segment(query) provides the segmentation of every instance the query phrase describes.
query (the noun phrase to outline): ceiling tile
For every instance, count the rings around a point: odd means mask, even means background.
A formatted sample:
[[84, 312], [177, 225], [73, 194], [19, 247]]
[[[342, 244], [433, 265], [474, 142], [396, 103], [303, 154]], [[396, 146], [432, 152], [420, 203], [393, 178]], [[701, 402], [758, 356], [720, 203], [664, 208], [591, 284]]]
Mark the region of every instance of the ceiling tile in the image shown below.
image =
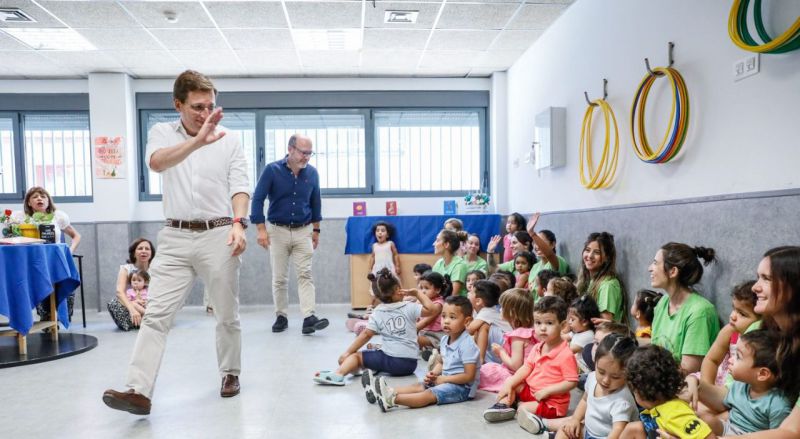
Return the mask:
[[275, 71], [284, 71], [295, 70], [299, 72], [300, 65], [297, 53], [293, 50], [237, 50], [236, 52], [246, 69], [251, 72], [255, 73], [259, 73]]
[[496, 31], [451, 30], [435, 30], [428, 46], [428, 50], [475, 50], [482, 51], [487, 49], [494, 39], [500, 32]]
[[342, 68], [338, 67], [334, 67], [332, 68], [306, 68], [303, 70], [304, 74], [303, 76], [316, 78], [323, 77], [335, 77], [339, 78], [344, 77], [357, 77], [359, 73], [357, 67]]
[[186, 68], [197, 70], [206, 74], [221, 74], [222, 71], [226, 74], [236, 74], [243, 73], [235, 54], [230, 50], [179, 50], [172, 52], [178, 59], [186, 65]]
[[[213, 27], [213, 24], [202, 7], [197, 1], [184, 2], [123, 1], [122, 5], [130, 11], [143, 26], [150, 28], [194, 28]], [[164, 15], [164, 11], [170, 11], [176, 13], [177, 22], [173, 23], [168, 22]]]
[[503, 29], [507, 23], [519, 6], [515, 4], [451, 4], [447, 3], [441, 17], [437, 25], [438, 29], [474, 29], [479, 30], [484, 29]]
[[406, 66], [393, 68], [389, 67], [361, 66], [358, 71], [360, 76], [369, 77], [405, 77], [412, 76], [416, 71], [415, 66]]
[[422, 29], [415, 30], [397, 29], [365, 29], [364, 34], [364, 41], [363, 45], [364, 49], [380, 49], [384, 50], [391, 49], [424, 49], [429, 35], [431, 31]]
[[287, 29], [222, 29], [223, 33], [233, 49], [238, 50], [242, 49], [247, 50], [293, 50], [294, 46], [290, 31]]
[[520, 29], [543, 30], [550, 26], [566, 9], [567, 5], [526, 4], [508, 25], [506, 29]]
[[[437, 3], [395, 2], [376, 3], [375, 9], [369, 1], [366, 9], [365, 26], [367, 28], [413, 29], [431, 29], [441, 6], [441, 2]], [[384, 23], [385, 12], [386, 10], [419, 11], [417, 22], [413, 24], [393, 23]]]
[[224, 28], [289, 28], [280, 1], [268, 2], [228, 1], [210, 1], [205, 3], [211, 14], [219, 27]]
[[108, 28], [94, 28], [90, 29], [75, 29], [100, 50], [143, 50], [152, 49], [158, 47], [157, 43], [149, 33], [141, 28], [122, 28], [118, 29]]
[[0, 51], [8, 51], [29, 50], [33, 50], [32, 48], [20, 42], [16, 39], [5, 33], [0, 30]]
[[362, 50], [361, 65], [362, 69], [369, 68], [378, 70], [383, 69], [389, 69], [396, 70], [399, 68], [405, 68], [412, 71], [416, 68], [423, 52], [420, 50], [393, 50], [389, 51], [371, 50]]
[[66, 27], [64, 25], [54, 18], [44, 10], [29, 0], [1, 0], [0, 6], [11, 8], [18, 8], [36, 21], [34, 24], [26, 23], [12, 23], [0, 22], [0, 28], [9, 27], [30, 27], [32, 26], [50, 28], [50, 27], [61, 28]]
[[211, 50], [220, 49], [226, 49], [227, 45], [216, 29], [198, 28], [200, 29], [150, 29], [154, 36], [166, 46], [169, 50], [194, 50], [207, 49]]
[[108, 28], [114, 28], [137, 27], [139, 26], [134, 19], [127, 14], [124, 9], [115, 2], [81, 1], [39, 1], [40, 4], [60, 19], [73, 28], [89, 28], [101, 26]]
[[104, 53], [97, 51], [48, 51], [41, 54], [46, 58], [61, 66], [66, 66], [84, 75], [94, 72], [124, 72], [125, 70], [122, 64], [112, 57]]
[[185, 70], [180, 67], [165, 65], [151, 65], [137, 68], [129, 69], [131, 75], [140, 78], [169, 78], [173, 79]]
[[160, 50], [149, 50], [145, 51], [108, 51], [104, 52], [131, 70], [168, 68], [171, 69], [185, 69], [183, 65], [166, 51]]
[[51, 76], [55, 77], [74, 76], [78, 74], [74, 69], [68, 66], [58, 64], [45, 58], [35, 51], [19, 51], [7, 52], [0, 52], [0, 59], [14, 59], [13, 64], [9, 63], [7, 67], [19, 75], [26, 76]]
[[494, 42], [490, 48], [492, 50], [526, 50], [542, 35], [543, 31], [539, 30], [506, 30], [501, 32], [498, 38]]
[[333, 70], [341, 70], [346, 68], [357, 67], [359, 64], [359, 51], [299, 51], [304, 68], [323, 68], [328, 66]]
[[326, 3], [320, 2], [298, 2], [286, 2], [286, 6], [291, 23], [293, 28], [300, 29], [328, 29], [361, 28], [361, 12], [362, 4], [359, 2], [330, 2]]
[[486, 52], [476, 59], [474, 65], [476, 67], [509, 67], [525, 52], [522, 50], [491, 50], [493, 51]]
[[447, 67], [429, 68], [421, 68], [417, 69], [414, 75], [416, 77], [465, 77], [469, 71], [469, 67], [453, 67], [445, 66]]
[[485, 52], [475, 51], [435, 51], [429, 50], [424, 53], [422, 60], [420, 64], [420, 68], [428, 69], [431, 68], [438, 68], [447, 66], [454, 67], [470, 67], [474, 65], [476, 61]]

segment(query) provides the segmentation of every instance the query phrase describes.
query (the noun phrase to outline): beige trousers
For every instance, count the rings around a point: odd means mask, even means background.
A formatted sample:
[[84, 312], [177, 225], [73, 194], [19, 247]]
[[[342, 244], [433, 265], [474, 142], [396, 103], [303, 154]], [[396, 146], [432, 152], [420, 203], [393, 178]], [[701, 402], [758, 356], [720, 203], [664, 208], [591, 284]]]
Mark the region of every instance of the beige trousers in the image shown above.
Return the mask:
[[231, 374], [239, 376], [241, 367], [241, 333], [239, 315], [239, 277], [240, 257], [231, 256], [231, 248], [225, 244], [231, 228], [227, 226], [201, 232], [196, 232], [167, 227], [163, 228], [158, 235], [156, 256], [149, 270], [151, 276], [148, 304], [136, 341], [128, 369], [127, 386], [151, 399], [165, 348], [167, 336], [171, 328], [176, 314], [183, 305], [193, 286], [196, 276], [200, 276], [206, 287], [216, 320], [216, 346], [219, 371], [221, 375]]
[[301, 311], [305, 318], [315, 313], [315, 290], [312, 273], [312, 259], [313, 255], [312, 234], [312, 225], [294, 229], [274, 225], [270, 223], [268, 227], [270, 242], [269, 250], [272, 273], [272, 291], [277, 314], [286, 316], [288, 307], [288, 268], [289, 260], [293, 259], [298, 278], [298, 293]]

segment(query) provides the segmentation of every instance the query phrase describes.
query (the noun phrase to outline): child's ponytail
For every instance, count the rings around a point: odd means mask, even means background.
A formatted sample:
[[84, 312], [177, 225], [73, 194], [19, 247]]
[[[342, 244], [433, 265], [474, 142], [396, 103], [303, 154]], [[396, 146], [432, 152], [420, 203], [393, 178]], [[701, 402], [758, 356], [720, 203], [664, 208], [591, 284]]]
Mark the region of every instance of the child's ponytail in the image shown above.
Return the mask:
[[372, 293], [382, 302], [387, 303], [391, 303], [395, 290], [400, 286], [400, 282], [388, 268], [382, 268], [377, 274], [369, 273], [366, 277], [371, 281]]
[[636, 339], [616, 333], [612, 333], [605, 336], [598, 346], [595, 355], [595, 365], [603, 356], [611, 354], [612, 358], [624, 367], [627, 361], [638, 347], [638, 343]]

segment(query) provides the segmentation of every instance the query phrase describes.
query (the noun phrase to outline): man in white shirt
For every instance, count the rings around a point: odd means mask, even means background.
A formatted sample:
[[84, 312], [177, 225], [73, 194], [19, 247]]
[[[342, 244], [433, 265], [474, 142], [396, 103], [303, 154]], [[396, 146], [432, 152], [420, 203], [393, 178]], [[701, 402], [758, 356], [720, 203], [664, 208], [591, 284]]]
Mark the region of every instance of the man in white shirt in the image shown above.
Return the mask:
[[207, 288], [217, 322], [216, 339], [218, 366], [222, 378], [221, 397], [237, 396], [240, 389], [238, 377], [241, 365], [241, 333], [238, 308], [240, 255], [246, 248], [245, 232], [250, 190], [243, 150], [236, 136], [227, 136], [224, 128], [217, 125], [223, 117], [222, 108], [216, 107], [215, 101], [217, 92], [210, 80], [198, 72], [187, 70], [176, 79], [173, 91], [174, 104], [181, 117], [179, 121], [157, 124], [149, 131], [146, 158], [149, 168], [161, 174], [163, 181], [163, 207], [167, 222], [158, 235], [158, 254], [151, 263], [148, 304], [130, 361], [125, 392], [118, 392], [110, 389], [103, 393], [103, 401], [111, 408], [141, 415], [149, 414], [153, 389], [165, 348], [167, 335], [175, 317], [189, 293], [198, 274]]

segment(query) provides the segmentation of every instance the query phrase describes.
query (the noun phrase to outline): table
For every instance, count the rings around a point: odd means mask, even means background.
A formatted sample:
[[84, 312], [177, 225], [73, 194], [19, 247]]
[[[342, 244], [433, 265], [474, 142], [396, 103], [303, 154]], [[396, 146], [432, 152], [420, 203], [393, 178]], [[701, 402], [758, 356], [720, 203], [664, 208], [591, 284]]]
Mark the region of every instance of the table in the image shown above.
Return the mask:
[[[20, 354], [26, 354], [25, 336], [31, 332], [51, 327], [53, 338], [57, 339], [58, 321], [66, 328], [70, 327], [66, 299], [80, 284], [80, 278], [69, 248], [66, 244], [33, 244], [31, 245], [0, 245], [0, 314], [8, 317], [11, 331], [3, 331], [0, 335], [17, 336], [19, 343]], [[49, 295], [52, 321], [33, 323], [32, 310]], [[57, 308], [57, 313], [52, 311]]]

